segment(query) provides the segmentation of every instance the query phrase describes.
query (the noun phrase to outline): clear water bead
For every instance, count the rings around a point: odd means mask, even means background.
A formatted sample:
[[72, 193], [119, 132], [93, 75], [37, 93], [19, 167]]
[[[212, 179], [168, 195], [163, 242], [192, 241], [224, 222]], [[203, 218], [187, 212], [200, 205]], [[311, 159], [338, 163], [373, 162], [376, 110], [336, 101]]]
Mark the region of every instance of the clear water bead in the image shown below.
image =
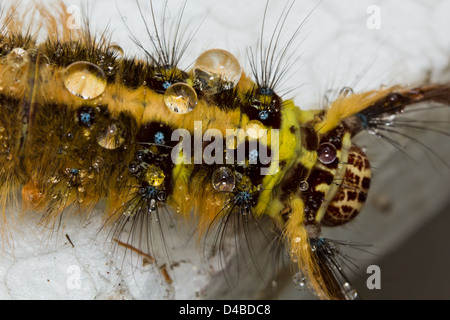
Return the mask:
[[307, 282], [306, 278], [303, 274], [302, 272], [297, 272], [293, 277], [293, 279], [292, 280], [295, 287], [296, 288], [300, 290], [307, 289]]
[[330, 164], [334, 162], [336, 160], [337, 156], [337, 152], [336, 148], [333, 144], [326, 142], [328, 143], [324, 143], [320, 144], [317, 150], [317, 153], [319, 161], [324, 164]]
[[165, 175], [163, 171], [160, 167], [154, 165], [150, 165], [147, 169], [144, 175], [146, 181], [149, 185], [153, 187], [157, 187], [161, 185], [164, 181], [165, 179]]
[[101, 95], [105, 91], [107, 84], [106, 77], [103, 71], [97, 65], [84, 61], [73, 63], [66, 68], [63, 73], [62, 78], [65, 88], [74, 95], [86, 100], [94, 99]]
[[124, 52], [123, 48], [116, 44], [113, 44], [108, 47], [108, 51], [110, 51], [114, 52], [116, 58], [119, 59], [123, 58], [124, 54]]
[[346, 97], [354, 94], [354, 92], [352, 88], [348, 87], [343, 87], [345, 88], [342, 88], [339, 94], [344, 97]]
[[358, 300], [359, 298], [358, 292], [347, 282], [343, 285], [343, 291], [344, 295], [347, 300]]
[[230, 52], [220, 49], [211, 49], [200, 55], [195, 64], [194, 69], [194, 73], [196, 81], [201, 87], [202, 90], [213, 91], [218, 89], [218, 85], [230, 89], [237, 85], [240, 80], [242, 74], [242, 70], [238, 61]]
[[246, 128], [246, 132], [250, 138], [255, 139], [259, 139], [263, 137], [267, 134], [267, 130], [266, 128], [260, 121], [256, 120], [252, 120], [247, 123]]
[[213, 187], [216, 191], [223, 192], [231, 192], [235, 187], [236, 179], [234, 174], [233, 171], [228, 168], [224, 167], [222, 167], [216, 170], [215, 170], [212, 176], [212, 183]]
[[18, 68], [22, 67], [23, 66], [27, 63], [29, 62], [29, 58], [28, 54], [24, 49], [20, 48], [15, 48], [11, 50], [11, 51], [8, 55], [7, 59], [9, 63], [11, 63], [13, 67]]
[[104, 159], [102, 157], [98, 156], [97, 157], [96, 156], [92, 162], [92, 166], [96, 169], [99, 170], [103, 167], [104, 163]]
[[115, 121], [115, 122], [107, 124], [103, 127], [98, 136], [97, 139], [98, 144], [102, 147], [109, 150], [113, 150], [118, 148], [124, 144], [125, 140], [125, 133], [126, 131], [124, 125], [119, 121]]
[[309, 188], [309, 183], [307, 181], [304, 181], [300, 182], [299, 188], [301, 192], [302, 191], [303, 192], [308, 190]]
[[198, 100], [197, 95], [194, 89], [190, 86], [184, 83], [177, 83], [170, 86], [166, 91], [164, 95], [164, 101], [167, 107], [172, 111], [180, 114], [184, 114], [192, 111], [197, 105]]
[[157, 211], [157, 204], [155, 199], [151, 199], [150, 201], [149, 208], [150, 213], [153, 213]]

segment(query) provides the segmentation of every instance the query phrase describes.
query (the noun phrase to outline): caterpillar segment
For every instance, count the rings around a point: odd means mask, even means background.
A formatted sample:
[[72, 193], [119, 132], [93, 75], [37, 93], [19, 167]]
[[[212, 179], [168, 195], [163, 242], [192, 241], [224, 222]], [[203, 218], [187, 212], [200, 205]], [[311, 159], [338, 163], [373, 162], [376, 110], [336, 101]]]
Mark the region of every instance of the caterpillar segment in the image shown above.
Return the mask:
[[20, 188], [24, 180], [25, 176], [22, 168], [21, 159], [23, 159], [24, 137], [28, 124], [28, 119], [23, 110], [27, 110], [31, 107], [28, 103], [32, 91], [30, 88], [32, 85], [33, 70], [28, 51], [34, 50], [35, 42], [34, 38], [28, 35], [23, 37], [20, 33], [14, 36], [7, 36], [0, 33], [0, 111], [2, 114], [0, 121], [0, 208], [2, 240], [10, 233], [7, 227], [6, 213], [7, 207], [18, 207], [15, 194]]
[[[408, 105], [428, 101], [450, 104], [449, 84], [433, 85], [415, 89], [394, 87], [360, 93], [345, 90], [324, 110], [302, 110], [291, 100], [281, 98], [272, 87], [251, 78], [242, 72], [227, 72], [241, 70], [239, 65], [225, 68], [226, 73], [211, 73], [212, 65], [199, 64], [191, 70], [180, 70], [176, 63], [168, 64], [149, 55], [147, 61], [125, 57], [121, 49], [105, 40], [96, 40], [87, 33], [76, 36], [65, 30], [61, 39], [54, 36], [39, 44], [31, 37], [22, 37], [14, 33], [5, 33], [0, 36], [0, 198], [3, 221], [6, 208], [13, 199], [12, 191], [22, 186], [22, 210], [41, 213], [43, 223], [54, 226], [62, 213], [73, 212], [84, 214], [91, 212], [100, 200], [106, 199], [105, 223], [115, 224], [113, 236], [118, 238], [125, 224], [146, 221], [153, 215], [169, 214], [164, 208], [169, 208], [185, 219], [196, 223], [199, 239], [231, 215], [240, 215], [259, 219], [267, 215], [279, 231], [297, 268], [321, 299], [352, 299], [358, 297], [336, 263], [337, 249], [321, 235], [321, 227], [342, 225], [354, 219], [363, 207], [370, 185], [371, 173], [369, 161], [363, 151], [351, 141], [361, 131], [378, 129], [391, 117], [403, 111]], [[231, 54], [223, 51], [206, 51], [206, 58], [227, 58], [227, 62], [236, 60]]]

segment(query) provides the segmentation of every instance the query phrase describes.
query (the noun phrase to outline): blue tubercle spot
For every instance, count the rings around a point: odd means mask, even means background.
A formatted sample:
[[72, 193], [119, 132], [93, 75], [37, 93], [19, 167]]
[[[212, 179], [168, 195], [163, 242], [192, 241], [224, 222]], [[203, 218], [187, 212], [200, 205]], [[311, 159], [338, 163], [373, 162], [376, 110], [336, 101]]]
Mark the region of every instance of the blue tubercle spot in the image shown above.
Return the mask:
[[155, 139], [155, 143], [160, 144], [164, 144], [165, 142], [164, 138], [165, 138], [164, 134], [161, 132], [157, 132], [154, 137]]
[[252, 195], [248, 192], [239, 192], [236, 197], [237, 202], [239, 203], [243, 203], [251, 200], [252, 199]]
[[81, 122], [84, 124], [90, 124], [91, 120], [91, 114], [83, 112], [82, 114], [81, 112], [80, 119], [81, 117]]
[[312, 247], [319, 247], [325, 243], [325, 242], [324, 238], [320, 238], [316, 239], [310, 239], [310, 243]]
[[268, 88], [261, 88], [260, 87], [259, 92], [261, 95], [265, 95], [270, 96], [274, 94], [274, 91], [272, 89]]
[[79, 174], [79, 169], [74, 168], [70, 170], [70, 174], [75, 176]]
[[147, 186], [149, 187], [141, 188], [141, 193], [143, 196], [144, 197], [150, 199], [155, 199], [159, 191], [158, 189], [152, 186]]
[[269, 116], [269, 112], [267, 111], [261, 111], [259, 114], [259, 118], [262, 120], [267, 120]]
[[164, 89], [168, 89], [172, 84], [171, 82], [167, 81], [165, 81], [162, 86], [163, 86]]
[[368, 121], [367, 116], [361, 113], [358, 113], [357, 115], [361, 122], [364, 129], [367, 129], [368, 125]]
[[259, 150], [254, 149], [249, 151], [249, 160], [250, 164], [256, 164], [258, 159], [259, 154], [258, 151]]

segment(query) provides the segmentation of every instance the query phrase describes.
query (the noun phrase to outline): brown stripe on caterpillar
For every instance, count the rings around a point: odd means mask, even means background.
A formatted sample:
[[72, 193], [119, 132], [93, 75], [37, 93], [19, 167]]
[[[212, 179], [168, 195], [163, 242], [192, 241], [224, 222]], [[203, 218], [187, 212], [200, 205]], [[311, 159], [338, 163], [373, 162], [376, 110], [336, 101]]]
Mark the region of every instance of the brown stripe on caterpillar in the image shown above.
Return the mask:
[[280, 97], [268, 89], [258, 88], [254, 87], [244, 95], [242, 103], [241, 112], [247, 116], [249, 121], [256, 120], [261, 122], [265, 127], [276, 129], [280, 129], [281, 125], [282, 116], [280, 111], [282, 108], [283, 103]]
[[302, 142], [302, 147], [306, 148], [308, 151], [312, 151], [317, 150], [319, 143], [319, 138], [317, 133], [312, 126], [300, 126]]
[[[4, 213], [7, 205], [11, 205], [15, 198], [11, 191], [15, 191], [24, 180], [24, 174], [21, 164], [21, 150], [24, 143], [27, 129], [27, 119], [28, 109], [31, 94], [30, 89], [32, 85], [29, 80], [29, 76], [33, 71], [32, 65], [28, 49], [33, 46], [34, 40], [29, 36], [24, 36], [12, 34], [1, 38], [0, 46], [1, 50], [0, 59], [0, 110], [1, 114], [0, 125], [0, 181], [2, 182], [0, 188], [0, 213]], [[16, 47], [16, 45], [22, 45], [23, 47]], [[5, 228], [3, 224], [1, 228]]]
[[338, 226], [346, 223], [354, 219], [361, 210], [365, 203], [371, 180], [371, 171], [370, 164], [365, 154], [360, 148], [355, 145], [351, 146], [344, 176], [339, 188], [336, 194], [330, 203], [321, 223], [326, 226]]
[[[320, 143], [333, 143], [334, 148], [338, 149], [342, 147], [341, 139], [344, 132], [343, 130], [343, 126], [339, 126], [330, 133], [324, 136], [319, 140], [319, 136], [311, 126], [300, 126], [302, 148], [310, 152], [317, 152]], [[282, 200], [291, 194], [299, 191], [300, 183], [306, 181], [311, 189], [309, 190], [314, 190], [317, 182], [317, 180], [307, 178], [310, 176], [311, 169], [300, 163], [288, 172], [286, 177], [283, 181], [281, 187], [282, 193]], [[340, 159], [337, 156], [336, 159], [330, 163], [326, 164], [320, 163], [315, 166], [324, 166], [321, 168], [324, 168], [332, 170], [337, 168]], [[291, 126], [290, 130], [295, 132], [296, 128]], [[339, 134], [339, 137], [334, 137], [333, 134]], [[310, 185], [308, 181], [312, 180]]]
[[0, 214], [4, 214], [6, 208], [14, 199], [12, 191], [16, 190], [24, 178], [24, 173], [21, 167], [19, 155], [20, 147], [19, 141], [22, 135], [22, 117], [21, 102], [18, 98], [8, 96], [4, 94], [0, 93], [0, 111], [1, 115], [0, 122], [0, 205]]
[[283, 198], [287, 197], [289, 194], [297, 192], [299, 188], [299, 184], [301, 181], [305, 181], [310, 171], [310, 170], [306, 168], [303, 164], [299, 163], [296, 167], [292, 169], [287, 173], [288, 175], [282, 183], [281, 188], [281, 189], [283, 193], [281, 201], [285, 200]]
[[311, 171], [307, 181], [309, 185], [309, 190], [303, 193], [302, 195], [304, 202], [305, 220], [311, 222], [316, 219], [316, 215], [322, 205], [324, 199], [329, 187], [334, 181], [334, 175], [330, 172], [326, 170], [316, 168]]

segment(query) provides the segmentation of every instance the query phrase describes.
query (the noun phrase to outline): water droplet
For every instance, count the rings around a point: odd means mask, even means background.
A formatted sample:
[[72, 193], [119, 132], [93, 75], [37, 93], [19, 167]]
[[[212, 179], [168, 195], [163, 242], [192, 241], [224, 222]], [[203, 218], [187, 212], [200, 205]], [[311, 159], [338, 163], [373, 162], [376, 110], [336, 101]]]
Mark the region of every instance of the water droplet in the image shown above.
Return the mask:
[[65, 88], [74, 95], [86, 100], [96, 98], [102, 94], [105, 90], [107, 85], [106, 77], [104, 73], [97, 65], [87, 62], [82, 61], [73, 63], [64, 70], [62, 78]]
[[129, 171], [132, 173], [137, 173], [139, 170], [139, 166], [135, 163], [131, 163], [128, 167]]
[[296, 288], [300, 290], [306, 289], [307, 287], [307, 282], [306, 278], [303, 274], [302, 272], [297, 272], [293, 277], [293, 283], [295, 287]]
[[156, 200], [155, 199], [151, 199], [149, 207], [151, 213], [152, 212], [156, 212], [157, 208]]
[[[135, 215], [136, 211], [135, 212], [136, 206], [135, 204], [130, 204], [124, 212], [124, 216], [131, 217]], [[125, 206], [125, 204], [122, 205]]]
[[215, 170], [212, 176], [212, 184], [215, 190], [221, 192], [230, 192], [234, 189], [235, 185], [235, 176], [231, 169], [224, 167], [218, 168], [220, 169]]
[[267, 130], [261, 122], [257, 120], [251, 120], [253, 121], [249, 121], [246, 127], [246, 131], [249, 137], [253, 138], [254, 139], [258, 139], [262, 138], [266, 133], [267, 135]]
[[144, 175], [145, 177], [146, 182], [151, 186], [156, 187], [160, 186], [164, 181], [165, 177], [165, 175], [162, 169], [161, 168], [154, 165], [150, 165], [147, 169]]
[[108, 76], [112, 76], [113, 75], [115, 70], [114, 66], [110, 65], [106, 68], [106, 73]]
[[320, 144], [317, 150], [317, 153], [319, 161], [324, 164], [330, 164], [334, 162], [336, 160], [337, 156], [337, 152], [336, 148], [333, 144], [326, 142], [328, 143], [324, 143]]
[[220, 88], [230, 89], [237, 85], [240, 80], [242, 72], [239, 62], [230, 52], [220, 49], [211, 49], [200, 55], [195, 64], [194, 71], [196, 83], [200, 85], [201, 90], [205, 90], [215, 92]]
[[99, 170], [103, 167], [104, 163], [104, 159], [102, 157], [98, 156], [97, 157], [96, 156], [92, 162], [92, 166], [96, 169]]
[[309, 188], [309, 183], [306, 181], [302, 181], [301, 183], [300, 181], [299, 189], [303, 192], [308, 190]]
[[157, 199], [162, 202], [164, 202], [167, 198], [167, 196], [165, 192], [164, 191], [160, 191], [157, 195]]
[[24, 49], [20, 48], [14, 48], [8, 55], [7, 59], [9, 63], [11, 63], [13, 67], [18, 68], [22, 67], [24, 65], [29, 62], [29, 58], [28, 54]]
[[343, 291], [346, 299], [349, 300], [355, 300], [359, 298], [359, 296], [356, 290], [347, 282], [343, 285]]
[[164, 101], [167, 107], [172, 111], [180, 114], [184, 114], [192, 111], [197, 105], [197, 95], [194, 89], [190, 86], [184, 83], [177, 83], [170, 86], [166, 91], [164, 95]]
[[141, 150], [140, 150], [136, 152], [135, 156], [136, 160], [140, 162], [144, 160], [145, 156], [145, 152]]
[[113, 51], [117, 59], [121, 59], [124, 55], [124, 51], [123, 48], [116, 44], [113, 44], [109, 46], [108, 50]]
[[114, 122], [109, 124], [104, 125], [104, 126], [100, 132], [101, 132], [97, 138], [98, 144], [102, 147], [109, 150], [113, 150], [119, 148], [125, 141], [125, 133], [126, 131], [123, 124], [119, 120], [114, 120]]
[[346, 97], [350, 95], [354, 94], [354, 90], [352, 88], [348, 87], [343, 87], [345, 88], [342, 88], [339, 94], [344, 97]]

